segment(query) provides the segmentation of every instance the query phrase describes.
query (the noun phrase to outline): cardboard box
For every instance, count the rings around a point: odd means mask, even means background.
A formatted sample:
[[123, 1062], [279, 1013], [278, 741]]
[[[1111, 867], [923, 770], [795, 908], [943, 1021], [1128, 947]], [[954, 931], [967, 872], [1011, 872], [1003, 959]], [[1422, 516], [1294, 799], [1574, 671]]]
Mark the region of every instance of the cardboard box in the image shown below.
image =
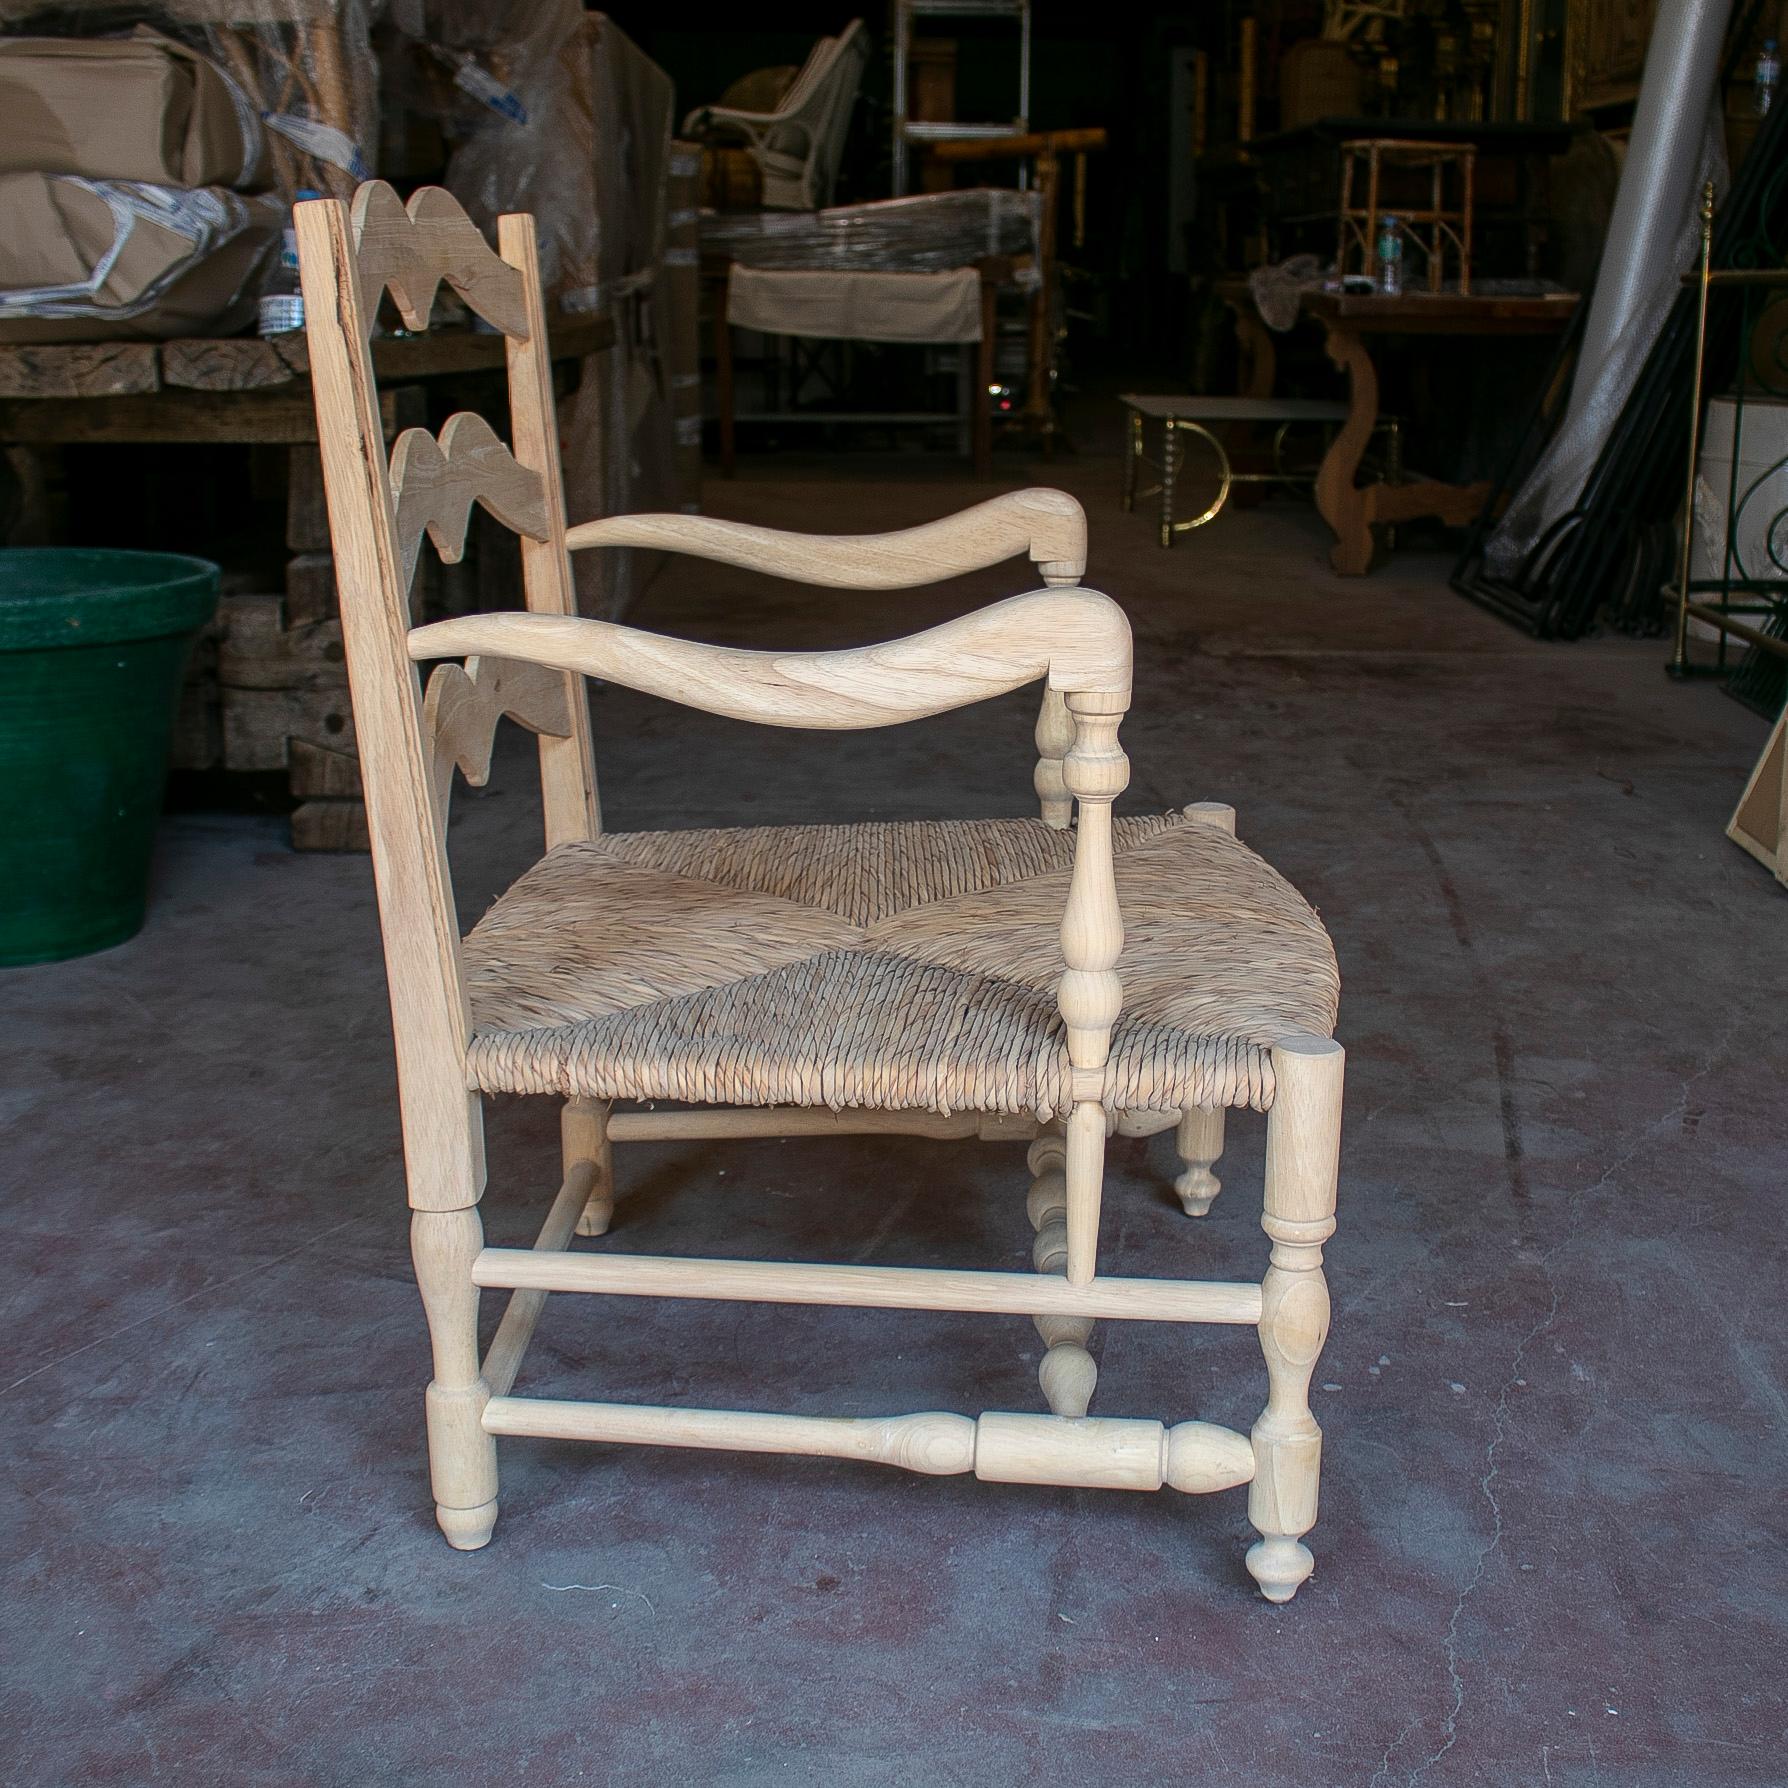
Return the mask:
[[251, 189], [261, 183], [263, 138], [257, 105], [222, 69], [188, 48], [143, 26], [128, 36], [93, 38], [0, 37], [0, 173], [32, 171], [195, 187], [224, 186]]
[[11, 343], [221, 334], [238, 330], [252, 317], [263, 260], [279, 239], [287, 214], [283, 203], [271, 196], [248, 197], [220, 188], [183, 189], [129, 182], [16, 172], [0, 175], [0, 341]]

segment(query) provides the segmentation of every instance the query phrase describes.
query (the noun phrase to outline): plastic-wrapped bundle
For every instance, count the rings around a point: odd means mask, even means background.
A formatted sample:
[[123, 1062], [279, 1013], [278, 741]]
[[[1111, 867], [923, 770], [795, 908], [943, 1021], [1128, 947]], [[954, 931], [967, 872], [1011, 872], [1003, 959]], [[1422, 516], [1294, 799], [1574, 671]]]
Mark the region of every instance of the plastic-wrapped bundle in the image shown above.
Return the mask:
[[[612, 317], [616, 345], [587, 361], [580, 387], [561, 411], [568, 510], [573, 521], [679, 505], [674, 422], [657, 289], [666, 251], [667, 184], [675, 93], [670, 79], [606, 15], [585, 12], [576, 0], [401, 0], [388, 16], [443, 76], [427, 90], [454, 145], [444, 183], [487, 230], [502, 212], [524, 210], [536, 215], [546, 292], [558, 307]], [[574, 562], [584, 611], [612, 616], [626, 608], [638, 584], [635, 553], [580, 553]]]
[[701, 213], [701, 252], [754, 268], [833, 269], [935, 273], [966, 266], [983, 257], [1036, 255], [1040, 201], [1037, 193], [994, 188], [975, 188], [836, 207], [813, 212]]
[[251, 316], [260, 268], [287, 215], [282, 201], [269, 197], [249, 198], [222, 188], [187, 188], [18, 171], [0, 176], [0, 180], [0, 343], [140, 337], [160, 338], [238, 328]]
[[262, 183], [263, 137], [258, 105], [220, 65], [143, 26], [129, 35], [100, 38], [8, 37], [0, 40], [0, 112], [10, 127], [0, 138], [0, 171], [74, 175], [192, 187], [216, 185], [251, 190]]
[[[369, 0], [203, 0], [150, 0], [127, 15], [208, 56], [237, 88], [246, 94], [265, 126], [270, 178], [288, 201], [303, 187], [347, 196], [371, 171], [378, 126], [377, 70], [369, 39]], [[38, 0], [0, 0], [0, 28], [46, 35], [97, 37], [117, 32], [123, 10], [112, 0], [65, 0], [47, 7]]]

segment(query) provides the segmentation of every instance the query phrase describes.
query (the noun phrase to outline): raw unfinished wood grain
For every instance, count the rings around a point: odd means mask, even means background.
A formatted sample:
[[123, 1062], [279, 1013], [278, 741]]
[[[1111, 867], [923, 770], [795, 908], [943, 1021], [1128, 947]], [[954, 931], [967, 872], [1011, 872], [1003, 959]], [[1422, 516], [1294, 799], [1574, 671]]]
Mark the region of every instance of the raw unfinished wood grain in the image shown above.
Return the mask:
[[1004, 1272], [687, 1259], [640, 1255], [538, 1255], [525, 1250], [486, 1248], [474, 1264], [473, 1277], [480, 1286], [747, 1302], [850, 1305], [867, 1308], [949, 1310], [970, 1313], [1022, 1315], [1080, 1315], [1107, 1319], [1259, 1325], [1262, 1293], [1255, 1284], [1103, 1277], [1082, 1288], [1057, 1278]]
[[[504, 217], [495, 256], [445, 193], [420, 192], [406, 209], [375, 183], [355, 203], [306, 203], [297, 214], [330, 538], [317, 539], [296, 471], [292, 521], [304, 587], [338, 586], [393, 1014], [414, 1254], [435, 1360], [426, 1409], [437, 1520], [456, 1547], [484, 1545], [497, 1515], [496, 1434], [538, 1435], [858, 1459], [1000, 1482], [1205, 1492], [1251, 1482], [1252, 1570], [1267, 1596], [1284, 1600], [1307, 1572], [1319, 1442], [1306, 1391], [1326, 1320], [1319, 1244], [1332, 1225], [1340, 1053], [1322, 1038], [1291, 1038], [1265, 1054], [1269, 1040], [1332, 1017], [1333, 963], [1306, 907], [1231, 839], [1213, 841], [1178, 815], [1113, 823], [1130, 766], [1116, 739], [1131, 693], [1131, 632], [1115, 603], [1084, 587], [1085, 519], [1061, 492], [1020, 492], [898, 535], [812, 538], [685, 517], [624, 517], [567, 530], [533, 221]], [[1046, 1347], [1039, 1378], [1052, 1413], [854, 1419], [534, 1400], [510, 1395], [550, 1292], [1031, 1316]], [[1033, 780], [1044, 819], [932, 828], [807, 828], [765, 852], [745, 834], [601, 839], [585, 679], [621, 684], [703, 711], [797, 729], [869, 728], [914, 720], [1043, 680]], [[1034, 1273], [686, 1259], [573, 1246], [606, 1233], [615, 1214], [614, 1140], [856, 1134], [1029, 1140]], [[572, 543], [663, 547], [839, 588], [902, 588], [1029, 553], [1047, 585], [905, 638], [840, 653], [741, 652], [578, 617], [567, 558]], [[1106, 1137], [1180, 1127], [1182, 1197], [1213, 1191], [1222, 1117], [1190, 1103], [1206, 1093], [1270, 1107], [1265, 1224], [1275, 1249], [1264, 1284], [1099, 1276], [1097, 1257]], [[1097, 1319], [1253, 1326], [1260, 1334], [1271, 1394], [1250, 1438], [1211, 1424], [1087, 1417], [1097, 1373], [1086, 1344]], [[496, 723], [508, 716], [538, 735], [548, 855], [524, 881], [540, 904], [498, 903], [514, 926], [479, 925], [476, 1035], [443, 844], [452, 772], [485, 781]], [[391, 456], [368, 330], [386, 288], [419, 328], [443, 279], [505, 332], [512, 447], [471, 416], [399, 439]], [[556, 1052], [533, 1090], [560, 1094], [560, 1187], [532, 1249], [483, 1246], [481, 1086], [490, 1052], [544, 1040]], [[453, 559], [475, 503], [520, 537], [526, 609], [411, 627], [409, 588], [424, 537]], [[1162, 979], [1188, 955], [1176, 914], [1201, 900], [1217, 905], [1212, 948], [1246, 950], [1246, 921], [1270, 934], [1273, 914], [1324, 947], [1282, 960], [1261, 946], [1255, 983], [1226, 961], [1215, 987]], [[698, 1083], [711, 1108], [614, 1112], [608, 1099], [692, 1096], [646, 1077], [680, 1058], [684, 1001], [713, 998], [710, 1019], [744, 1081]], [[880, 1075], [861, 1110], [848, 1109], [851, 1064], [820, 1018], [860, 1043], [889, 1014], [943, 1013], [950, 1041]], [[586, 975], [659, 1016], [632, 1043], [603, 1032]], [[1161, 826], [1198, 839], [1162, 903], [1141, 862]], [[1126, 959], [1139, 1010], [1165, 994], [1214, 1002], [1195, 1021], [1124, 1016]], [[1025, 980], [976, 955], [976, 925], [991, 945], [1034, 925]], [[315, 808], [347, 810], [347, 759], [319, 761]], [[482, 1363], [476, 1352], [482, 1287], [513, 1293]], [[997, 1091], [1041, 1049], [1053, 1083], [1015, 1098]], [[827, 896], [801, 903], [780, 881], [814, 854]], [[1121, 833], [1139, 935], [1127, 960], [1116, 844]], [[514, 1032], [488, 1020], [503, 973], [519, 974]], [[950, 1098], [923, 1093], [946, 1047], [962, 1052]], [[1262, 983], [1309, 1019], [1256, 1023]], [[899, 925], [909, 884], [936, 927]], [[781, 1000], [785, 972], [805, 1031], [792, 1043]], [[936, 975], [984, 987], [938, 1005]], [[1190, 816], [1233, 834], [1230, 811], [1207, 803]], [[293, 673], [271, 653], [270, 695]], [[416, 662], [464, 657], [435, 668], [424, 692]], [[594, 877], [618, 891], [588, 904]], [[538, 957], [549, 985], [525, 981]]]
[[494, 252], [452, 196], [440, 187], [420, 187], [405, 204], [388, 184], [375, 180], [359, 187], [353, 200], [352, 225], [362, 330], [370, 329], [383, 293], [389, 290], [408, 329], [426, 330], [439, 284], [446, 282], [484, 320], [511, 338], [527, 336], [530, 326], [525, 289], [518, 272]]
[[438, 826], [444, 830], [448, 814], [452, 771], [456, 766], [472, 786], [487, 784], [496, 725], [505, 715], [537, 734], [568, 736], [572, 724], [563, 676], [541, 666], [508, 660], [472, 658], [463, 666], [450, 663], [438, 666], [429, 679], [424, 699], [424, 723], [432, 744], [432, 787]]
[[[558, 448], [558, 422], [545, 322], [534, 220], [526, 215], [507, 215], [498, 221], [501, 256], [520, 278], [529, 327], [523, 335], [509, 335], [506, 345], [512, 436], [516, 460], [541, 480], [547, 526], [543, 535], [521, 534], [525, 604], [532, 614], [575, 617], [578, 603], [567, 549], [564, 487]], [[547, 847], [599, 836], [601, 819], [588, 705], [580, 677], [567, 671], [563, 683], [570, 726], [563, 734], [541, 733], [538, 748]]]
[[[1084, 1417], [1097, 1382], [1097, 1367], [1087, 1347], [1095, 1324], [1090, 1317], [1075, 1315], [1039, 1315], [1033, 1321], [1046, 1350], [1039, 1367], [1039, 1383], [1052, 1413], [1062, 1417]], [[1038, 1137], [1026, 1154], [1034, 1178], [1027, 1200], [1027, 1214], [1036, 1234], [1032, 1261], [1038, 1272], [1065, 1275], [1068, 1253], [1066, 1221], [1068, 1206], [1065, 1172], [1066, 1148], [1058, 1126]]]
[[1067, 1419], [991, 1412], [977, 1418], [937, 1411], [903, 1416], [841, 1419], [741, 1411], [692, 1409], [493, 1396], [484, 1411], [484, 1426], [494, 1434], [833, 1458], [885, 1464], [926, 1475], [975, 1474], [981, 1481], [1146, 1490], [1169, 1486], [1186, 1493], [1207, 1493], [1249, 1482], [1254, 1464], [1246, 1437], [1214, 1424], [1186, 1421], [1170, 1428], [1151, 1420]]
[[1085, 516], [1077, 500], [1060, 491], [1039, 488], [1000, 495], [941, 520], [892, 533], [855, 536], [806, 535], [702, 516], [674, 515], [617, 516], [573, 526], [566, 537], [572, 551], [597, 546], [634, 546], [674, 551], [830, 588], [903, 589], [989, 567], [1021, 553], [1029, 554], [1048, 585], [1077, 583], [1085, 571]]
[[614, 1141], [885, 1134], [926, 1137], [935, 1139], [1030, 1140], [1038, 1131], [1036, 1119], [973, 1111], [946, 1117], [927, 1111], [769, 1107], [757, 1108], [634, 1111], [615, 1113], [607, 1119], [607, 1134]]
[[1277, 1092], [1268, 1120], [1264, 1228], [1274, 1245], [1264, 1282], [1259, 1330], [1269, 1376], [1269, 1398], [1251, 1434], [1256, 1466], [1249, 1503], [1249, 1518], [1262, 1537], [1247, 1553], [1247, 1566], [1268, 1601], [1288, 1602], [1315, 1565], [1301, 1537], [1316, 1521], [1322, 1433], [1308, 1405], [1309, 1385], [1329, 1327], [1330, 1300], [1322, 1269], [1322, 1243], [1334, 1232], [1344, 1053], [1331, 1039], [1285, 1039], [1273, 1052]]
[[408, 429], [395, 441], [390, 473], [406, 581], [413, 575], [418, 548], [425, 530], [443, 561], [456, 564], [463, 555], [466, 531], [473, 504], [481, 505], [509, 529], [537, 541], [548, 541], [552, 529], [540, 475], [521, 466], [480, 415], [462, 411], [448, 419], [438, 440], [424, 429]]
[[486, 654], [550, 665], [734, 718], [790, 727], [832, 729], [877, 727], [922, 718], [995, 696], [1047, 676], [1052, 689], [1106, 693], [1127, 702], [1131, 671], [1129, 627], [1117, 605], [1095, 591], [1048, 590], [1006, 599], [955, 621], [882, 645], [832, 652], [784, 654], [703, 645], [592, 619], [510, 614], [475, 615], [414, 629], [408, 650], [417, 659]]
[[1076, 1100], [1066, 1122], [1066, 1277], [1070, 1285], [1087, 1286], [1095, 1273], [1106, 1133], [1104, 1074], [1112, 1030], [1123, 1007], [1123, 987], [1115, 968], [1124, 946], [1124, 932], [1117, 894], [1112, 843], [1112, 803], [1128, 784], [1129, 763], [1117, 744], [1117, 732], [1127, 701], [1127, 692], [1104, 694], [1070, 690], [1066, 701], [1075, 724], [1075, 740], [1064, 762], [1064, 781], [1077, 806], [1078, 834], [1061, 938], [1065, 969], [1058, 984], [1057, 1002], [1066, 1030]]

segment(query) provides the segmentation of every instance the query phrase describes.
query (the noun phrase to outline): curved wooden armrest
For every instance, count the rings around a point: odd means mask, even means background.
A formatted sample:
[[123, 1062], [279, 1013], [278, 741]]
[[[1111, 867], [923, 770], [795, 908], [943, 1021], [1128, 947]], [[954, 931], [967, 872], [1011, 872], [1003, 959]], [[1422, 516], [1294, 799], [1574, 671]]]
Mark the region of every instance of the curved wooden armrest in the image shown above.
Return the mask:
[[1076, 584], [1086, 568], [1086, 524], [1080, 504], [1066, 493], [1044, 487], [999, 495], [949, 517], [893, 533], [854, 536], [816, 535], [760, 527], [703, 516], [660, 514], [618, 516], [572, 526], [565, 539], [570, 550], [596, 546], [637, 546], [684, 553], [814, 585], [866, 589], [904, 589], [995, 565], [1024, 551], [1051, 585]]
[[479, 614], [412, 629], [407, 644], [412, 659], [483, 655], [544, 665], [616, 683], [709, 712], [766, 724], [815, 729], [867, 729], [920, 718], [993, 697], [1047, 675], [1050, 687], [1112, 714], [1127, 707], [1131, 675], [1131, 632], [1121, 609], [1103, 594], [1081, 588], [1039, 591], [1006, 599], [940, 626], [881, 645], [811, 654], [749, 651], [669, 638], [598, 620], [526, 613]]

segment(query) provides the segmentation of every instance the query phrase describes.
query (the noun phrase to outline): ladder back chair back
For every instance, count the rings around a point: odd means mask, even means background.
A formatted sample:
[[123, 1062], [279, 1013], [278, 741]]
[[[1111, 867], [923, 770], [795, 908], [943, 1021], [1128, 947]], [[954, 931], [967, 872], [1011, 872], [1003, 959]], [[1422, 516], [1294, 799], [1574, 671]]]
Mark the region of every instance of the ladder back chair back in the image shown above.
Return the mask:
[[[1320, 1439], [1306, 1393], [1328, 1320], [1320, 1246], [1333, 1227], [1341, 1077], [1332, 953], [1309, 907], [1233, 836], [1233, 813], [1208, 803], [1148, 821], [1112, 818], [1130, 771], [1117, 734], [1131, 695], [1131, 631], [1117, 604], [1084, 586], [1084, 517], [1059, 491], [1014, 492], [926, 526], [875, 537], [811, 537], [690, 516], [629, 516], [566, 527], [533, 219], [501, 217], [494, 251], [446, 192], [423, 188], [405, 204], [378, 182], [295, 209], [313, 382], [391, 999], [415, 1265], [435, 1357], [426, 1403], [436, 1518], [454, 1546], [483, 1546], [497, 1518], [496, 1436], [522, 1434], [849, 1457], [1002, 1481], [1207, 1491], [1247, 1483], [1260, 1538], [1247, 1563], [1266, 1595], [1287, 1600], [1309, 1572]], [[549, 1291], [1029, 1314], [1047, 1346], [1040, 1377], [1051, 1413], [913, 1414], [861, 1420], [556, 1401], [511, 1394]], [[612, 1141], [629, 1138], [855, 1132], [1029, 1139], [1036, 1274], [708, 1261], [573, 1250], [573, 1236], [605, 1233], [613, 1210]], [[589, 677], [767, 726], [856, 731], [931, 716], [1041, 681], [1035, 820], [604, 835], [583, 680]], [[905, 588], [1028, 553], [1045, 585], [918, 634], [858, 650], [794, 653], [711, 647], [577, 616], [568, 553], [587, 545], [652, 545], [838, 588]], [[1268, 1109], [1265, 1220], [1274, 1256], [1261, 1284], [1101, 1276], [1098, 1249], [1107, 1132], [1176, 1129], [1187, 1212], [1210, 1209], [1227, 1104]], [[1270, 1395], [1251, 1436], [1212, 1424], [1087, 1417], [1096, 1371], [1086, 1344], [1097, 1318], [1257, 1325]], [[368, 338], [385, 293], [420, 331], [444, 282], [506, 339], [511, 441], [469, 412], [384, 445]], [[445, 855], [452, 772], [486, 778], [496, 723], [506, 715], [538, 736], [547, 853], [462, 940]], [[485, 1247], [478, 1209], [486, 1178], [480, 1098], [492, 1090], [561, 1095], [562, 1180], [533, 1250]], [[476, 503], [520, 538], [525, 609], [416, 626], [409, 594], [423, 541], [456, 560]], [[478, 1355], [480, 1289], [511, 1292], [494, 1340]], [[712, 1109], [621, 1112], [615, 1100], [669, 1098]], [[939, 981], [957, 1038], [924, 1030]], [[615, 994], [616, 975], [662, 986], [658, 1000]], [[1143, 922], [1128, 956], [1119, 881]], [[1057, 967], [1038, 978], [1039, 938], [1057, 939]]]

